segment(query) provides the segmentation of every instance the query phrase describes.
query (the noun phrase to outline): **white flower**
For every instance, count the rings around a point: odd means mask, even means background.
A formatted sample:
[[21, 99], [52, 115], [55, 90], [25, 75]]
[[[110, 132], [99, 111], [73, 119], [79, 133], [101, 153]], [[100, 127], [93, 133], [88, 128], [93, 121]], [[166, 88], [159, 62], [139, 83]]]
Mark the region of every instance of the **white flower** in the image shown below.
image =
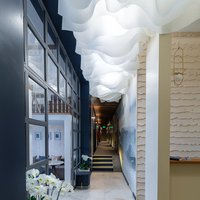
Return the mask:
[[46, 174], [41, 174], [39, 175], [37, 181], [38, 179], [39, 184], [46, 184], [48, 178]]
[[39, 174], [40, 173], [39, 170], [35, 169], [32, 169], [26, 172], [26, 177], [29, 178], [36, 178]]
[[57, 197], [56, 199], [61, 195], [67, 192], [71, 192], [73, 191], [73, 187], [65, 182], [60, 181], [56, 176], [52, 174], [50, 175], [43, 174], [39, 174], [39, 172], [37, 169], [33, 169], [26, 172], [26, 189], [30, 196], [37, 197], [40, 199], [47, 200], [51, 200], [54, 198], [52, 197]]
[[87, 155], [82, 155], [82, 159], [85, 161], [89, 160], [88, 159], [92, 160], [92, 157], [90, 157]]
[[46, 187], [42, 185], [39, 185], [34, 187], [33, 196], [40, 196], [41, 197], [46, 196], [47, 192], [47, 187]]

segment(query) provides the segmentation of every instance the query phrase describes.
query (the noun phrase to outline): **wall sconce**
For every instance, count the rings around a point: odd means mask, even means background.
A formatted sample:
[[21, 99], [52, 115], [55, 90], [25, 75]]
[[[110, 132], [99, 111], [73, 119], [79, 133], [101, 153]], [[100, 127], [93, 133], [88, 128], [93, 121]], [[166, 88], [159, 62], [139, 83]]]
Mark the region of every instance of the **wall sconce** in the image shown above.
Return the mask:
[[177, 47], [179, 48], [174, 52], [173, 61], [173, 69], [174, 83], [175, 85], [180, 86], [182, 84], [184, 77], [184, 53], [182, 48], [181, 47]]

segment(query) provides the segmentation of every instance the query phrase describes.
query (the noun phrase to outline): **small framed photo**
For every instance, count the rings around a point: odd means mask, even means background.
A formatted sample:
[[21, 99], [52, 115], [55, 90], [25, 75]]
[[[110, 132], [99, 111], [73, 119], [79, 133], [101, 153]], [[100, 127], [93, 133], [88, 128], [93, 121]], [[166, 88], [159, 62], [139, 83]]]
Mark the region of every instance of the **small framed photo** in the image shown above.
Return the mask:
[[41, 132], [35, 132], [35, 140], [41, 140], [42, 139], [41, 136]]
[[59, 131], [55, 132], [54, 133], [54, 140], [61, 140], [61, 132]]

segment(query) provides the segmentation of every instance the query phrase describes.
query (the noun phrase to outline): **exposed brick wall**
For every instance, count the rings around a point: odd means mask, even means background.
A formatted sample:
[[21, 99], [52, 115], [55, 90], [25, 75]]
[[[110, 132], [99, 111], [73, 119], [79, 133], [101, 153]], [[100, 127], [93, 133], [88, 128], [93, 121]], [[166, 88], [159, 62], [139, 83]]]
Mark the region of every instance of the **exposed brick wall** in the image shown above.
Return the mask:
[[[173, 56], [175, 51], [179, 46], [183, 48], [184, 52], [184, 78], [183, 83], [179, 86], [174, 85], [174, 78], [172, 72], [171, 81], [171, 123], [170, 127], [171, 131], [170, 144], [170, 154], [174, 156], [193, 157], [200, 157], [200, 33], [173, 33], [172, 36], [171, 67], [173, 73]], [[145, 122], [146, 118], [146, 58], [146, 51], [139, 56], [140, 65], [140, 69], [138, 69], [137, 94], [137, 200], [145, 200], [145, 142], [146, 126]]]
[[145, 144], [146, 124], [146, 51], [144, 51], [139, 57], [140, 68], [138, 70], [137, 79], [137, 196], [137, 200], [145, 200]]
[[172, 74], [171, 81], [171, 130], [170, 147], [170, 151], [171, 155], [175, 156], [192, 157], [200, 157], [200, 33], [177, 33], [173, 34], [172, 41], [172, 72], [173, 70], [173, 56], [176, 49], [180, 46], [184, 51], [184, 69], [185, 67], [184, 75], [184, 79], [180, 87], [174, 84], [174, 78]]

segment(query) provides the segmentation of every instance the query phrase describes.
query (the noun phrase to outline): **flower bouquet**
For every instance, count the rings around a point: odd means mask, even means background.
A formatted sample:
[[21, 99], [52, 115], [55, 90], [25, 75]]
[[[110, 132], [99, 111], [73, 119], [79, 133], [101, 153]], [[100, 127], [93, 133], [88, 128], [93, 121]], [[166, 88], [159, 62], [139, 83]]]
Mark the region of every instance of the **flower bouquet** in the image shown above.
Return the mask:
[[56, 175], [50, 174], [52, 175], [40, 174], [38, 169], [32, 169], [26, 172], [26, 189], [28, 193], [28, 200], [58, 200], [61, 195], [65, 195], [65, 193], [69, 192], [73, 192], [73, 187], [71, 184], [67, 184], [66, 182], [61, 181], [54, 176]]

